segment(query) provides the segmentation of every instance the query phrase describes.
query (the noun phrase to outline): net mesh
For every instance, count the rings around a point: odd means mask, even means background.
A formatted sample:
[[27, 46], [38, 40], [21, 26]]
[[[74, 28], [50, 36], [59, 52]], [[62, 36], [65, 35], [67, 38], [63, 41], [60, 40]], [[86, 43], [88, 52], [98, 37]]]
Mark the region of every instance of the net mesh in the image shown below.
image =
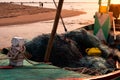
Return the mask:
[[[75, 78], [80, 77], [78, 78], [83, 77], [87, 77], [87, 75], [79, 74], [75, 72], [71, 71], [68, 71], [55, 66], [49, 65], [44, 63], [36, 64], [38, 65], [33, 65], [24, 60], [24, 62], [23, 67], [18, 67], [11, 69], [0, 69], [0, 79], [3, 80], [54, 80], [60, 78]], [[5, 66], [9, 64], [9, 60], [7, 59], [2, 59], [4, 60], [0, 60], [0, 66]], [[1, 59], [6, 57], [5, 55], [1, 54], [0, 53], [0, 57]]]

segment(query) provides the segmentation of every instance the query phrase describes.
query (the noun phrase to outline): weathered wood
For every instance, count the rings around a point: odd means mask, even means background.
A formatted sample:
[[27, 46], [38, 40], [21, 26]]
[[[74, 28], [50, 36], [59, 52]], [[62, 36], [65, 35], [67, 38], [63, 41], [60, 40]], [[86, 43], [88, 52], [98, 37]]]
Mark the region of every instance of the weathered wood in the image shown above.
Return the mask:
[[109, 14], [107, 13], [102, 13], [104, 14], [98, 13], [96, 13], [95, 16], [94, 30], [94, 35], [96, 35], [101, 41], [106, 42], [107, 41], [109, 32], [111, 27], [110, 18]]
[[49, 58], [52, 46], [53, 45], [54, 37], [56, 33], [59, 20], [59, 19], [61, 12], [62, 7], [64, 0], [59, 0], [59, 2], [56, 15], [53, 27], [50, 38], [48, 44], [45, 56], [44, 61], [45, 62], [49, 62]]

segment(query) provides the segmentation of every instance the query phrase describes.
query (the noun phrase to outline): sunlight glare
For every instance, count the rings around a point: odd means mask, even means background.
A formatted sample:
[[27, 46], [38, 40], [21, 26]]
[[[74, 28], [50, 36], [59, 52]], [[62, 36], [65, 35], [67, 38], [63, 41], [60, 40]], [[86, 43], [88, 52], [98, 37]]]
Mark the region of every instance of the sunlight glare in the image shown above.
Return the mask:
[[111, 4], [120, 4], [120, 0], [111, 0]]

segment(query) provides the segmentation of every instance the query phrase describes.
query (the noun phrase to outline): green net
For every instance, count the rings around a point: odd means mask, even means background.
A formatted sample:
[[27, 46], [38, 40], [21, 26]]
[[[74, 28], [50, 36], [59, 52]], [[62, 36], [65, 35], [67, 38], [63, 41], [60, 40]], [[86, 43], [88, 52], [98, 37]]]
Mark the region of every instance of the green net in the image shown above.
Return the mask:
[[[51, 65], [45, 64], [46, 63], [42, 63], [35, 65], [33, 65], [24, 60], [24, 63], [22, 67], [18, 67], [11, 69], [0, 69], [0, 79], [3, 80], [54, 80], [60, 78], [75, 78], [80, 77], [78, 78], [84, 77], [88, 77], [85, 75], [76, 73], [76, 72], [65, 70], [61, 68]], [[0, 60], [0, 66], [5, 66], [9, 64], [9, 60], [7, 59], [3, 60]], [[0, 54], [0, 57], [3, 57], [1, 58], [6, 57], [4, 55]]]

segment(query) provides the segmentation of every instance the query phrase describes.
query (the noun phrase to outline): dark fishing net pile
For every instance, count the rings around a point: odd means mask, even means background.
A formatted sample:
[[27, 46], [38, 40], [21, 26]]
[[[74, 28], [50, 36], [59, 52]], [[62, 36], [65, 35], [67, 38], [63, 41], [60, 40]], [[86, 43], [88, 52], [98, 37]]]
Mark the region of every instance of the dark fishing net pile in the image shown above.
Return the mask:
[[[105, 45], [100, 42], [98, 38], [97, 38], [93, 35], [89, 33], [85, 30], [83, 29], [78, 30], [72, 31], [62, 35], [56, 35], [54, 41], [50, 57], [49, 59], [52, 64], [56, 66], [62, 67], [77, 68], [82, 68], [80, 69], [84, 68], [82, 67], [87, 68], [84, 72], [86, 73], [85, 71], [88, 71], [88, 74], [90, 74], [93, 68], [96, 71], [91, 73], [98, 74], [99, 71], [99, 75], [101, 74], [105, 74], [109, 72], [111, 72], [115, 70], [115, 62], [114, 58], [110, 59], [108, 59], [109, 57], [112, 53], [112, 49]], [[29, 59], [31, 60], [39, 62], [43, 62], [44, 61], [45, 53], [49, 38], [50, 38], [50, 35], [48, 34], [44, 35], [46, 34], [35, 37], [33, 40], [32, 40], [28, 42], [25, 44], [26, 48], [26, 51], [32, 55], [33, 56]], [[97, 47], [102, 51], [102, 55], [100, 56], [88, 56], [86, 52], [84, 51], [88, 48], [92, 48], [93, 47]], [[118, 59], [120, 58], [117, 55]]]
[[120, 52], [120, 34], [116, 36], [116, 40], [114, 40], [114, 36], [113, 35], [109, 35], [108, 41], [107, 41], [110, 47], [115, 48], [117, 48]]
[[[113, 71], [116, 70], [115, 65], [115, 60], [116, 58], [119, 62], [120, 60], [120, 56], [118, 51], [115, 51], [110, 48], [107, 46], [101, 43], [98, 38], [97, 38], [93, 35], [89, 33], [84, 29], [80, 29], [78, 30], [72, 31], [65, 34], [60, 35], [56, 35], [54, 40], [53, 45], [50, 56], [49, 60], [53, 65], [64, 68], [70, 70], [76, 71], [76, 72], [88, 74], [93, 75], [99, 75], [108, 73]], [[42, 34], [44, 35], [40, 35], [34, 38], [30, 41], [26, 42], [25, 47], [26, 45], [26, 52], [28, 52], [31, 56], [29, 58], [30, 60], [38, 62], [44, 62], [45, 52], [47, 47], [48, 41], [50, 37], [50, 34]], [[102, 55], [100, 56], [88, 56], [86, 52], [84, 51], [88, 48], [93, 48], [91, 47], [96, 47], [100, 49], [102, 51]], [[108, 58], [111, 56], [112, 56], [112, 58]], [[112, 52], [114, 52], [114, 56], [113, 54]]]
[[84, 29], [77, 29], [79, 30], [75, 30], [67, 33], [66, 36], [67, 38], [71, 39], [77, 43], [77, 46], [80, 51], [81, 52], [84, 54], [81, 54], [86, 56], [87, 55], [85, 51], [87, 47], [88, 48], [96, 47], [99, 48], [102, 52], [102, 53], [101, 57], [106, 58], [107, 58], [111, 55], [114, 57], [118, 57], [119, 59], [118, 60], [120, 63], [120, 55], [118, 55], [120, 52], [119, 53], [120, 49], [120, 35], [117, 36], [116, 41], [112, 42], [114, 38], [111, 36], [110, 37], [108, 40], [108, 45], [104, 44], [102, 44], [100, 40], [95, 36], [92, 34], [88, 32]]
[[[73, 63], [71, 62], [74, 61], [76, 62], [79, 61], [81, 53], [79, 51], [75, 45], [74, 42], [64, 41], [66, 40], [59, 38], [61, 37], [56, 35], [54, 41], [50, 57], [50, 63], [51, 61], [53, 65], [62, 67], [69, 66], [72, 64], [75, 64]], [[39, 62], [43, 62], [44, 60], [46, 48], [48, 43], [49, 35], [43, 35], [39, 36], [33, 39], [33, 40], [26, 43], [26, 51], [28, 52], [33, 56], [29, 59], [31, 60]]]
[[79, 50], [82, 52], [84, 52], [83, 55], [88, 55], [85, 53], [85, 49], [94, 47], [98, 47], [102, 52], [102, 54], [103, 52], [102, 57], [108, 57], [111, 52], [110, 50], [109, 52], [109, 47], [101, 43], [101, 42], [97, 37], [92, 34], [91, 34], [84, 29], [80, 29], [78, 30], [72, 31], [66, 34], [67, 38], [74, 40], [78, 45], [79, 46]]

